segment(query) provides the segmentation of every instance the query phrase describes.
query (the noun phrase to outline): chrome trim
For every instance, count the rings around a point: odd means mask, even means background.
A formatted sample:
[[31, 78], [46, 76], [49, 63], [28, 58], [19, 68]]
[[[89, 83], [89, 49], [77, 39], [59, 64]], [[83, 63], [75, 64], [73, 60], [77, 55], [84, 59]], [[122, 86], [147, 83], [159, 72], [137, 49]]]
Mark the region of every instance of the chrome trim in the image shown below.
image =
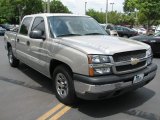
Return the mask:
[[119, 82], [111, 84], [97, 85], [92, 85], [84, 83], [74, 80], [74, 83], [75, 91], [82, 94], [85, 94], [86, 92], [91, 93], [100, 93], [109, 91], [116, 90], [126, 87], [132, 85], [132, 81], [126, 82]]
[[[128, 65], [131, 64], [131, 60], [128, 61], [116, 62], [113, 64], [116, 66]], [[142, 58], [138, 59], [141, 60], [138, 62], [142, 62], [147, 60], [147, 58]]]
[[145, 68], [147, 67], [147, 63], [142, 67], [138, 68], [130, 70], [129, 70], [118, 72], [114, 66], [113, 70], [113, 73], [118, 74], [122, 74], [134, 72]]
[[[131, 60], [127, 61], [118, 62], [114, 62], [114, 60], [112, 56], [110, 56], [111, 64], [113, 64], [112, 69], [113, 73], [116, 74], [122, 74], [134, 72], [145, 68], [146, 66], [147, 68], [147, 62], [146, 63], [145, 65], [139, 68], [134, 69], [130, 70], [129, 70], [118, 72], [116, 69], [117, 66], [130, 65], [131, 65]], [[147, 61], [147, 60], [149, 58], [146, 56], [143, 58], [139, 58], [140, 62]]]
[[146, 64], [143, 66], [135, 69], [123, 71], [118, 72], [116, 69], [117, 66], [130, 65], [131, 65], [131, 60], [119, 62], [114, 62], [113, 56], [109, 56], [110, 60], [110, 63], [106, 63], [96, 64], [89, 64], [89, 67], [92, 68], [98, 68], [107, 67], [111, 67], [111, 68], [113, 72], [113, 74], [122, 74], [134, 72], [145, 68], [147, 67], [147, 59], [151, 57], [152, 56], [146, 56], [143, 58], [139, 58], [140, 62], [146, 61]]
[[92, 68], [98, 68], [111, 67], [114, 65], [110, 63], [101, 63], [99, 64], [89, 64], [89, 67]]

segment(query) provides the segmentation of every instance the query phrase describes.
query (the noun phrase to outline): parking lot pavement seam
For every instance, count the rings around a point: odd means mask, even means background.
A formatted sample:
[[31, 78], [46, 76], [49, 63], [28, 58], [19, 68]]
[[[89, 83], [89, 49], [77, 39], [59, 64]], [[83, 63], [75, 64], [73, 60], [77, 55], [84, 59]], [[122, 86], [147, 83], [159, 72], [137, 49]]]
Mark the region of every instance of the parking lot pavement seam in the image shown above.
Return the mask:
[[52, 115], [62, 108], [63, 106], [64, 108], [64, 104], [60, 103], [45, 113], [36, 120], [46, 120]]
[[160, 116], [153, 113], [150, 113], [139, 110], [133, 109], [131, 110], [130, 110], [123, 112], [123, 113], [134, 116], [148, 120], [160, 120]]

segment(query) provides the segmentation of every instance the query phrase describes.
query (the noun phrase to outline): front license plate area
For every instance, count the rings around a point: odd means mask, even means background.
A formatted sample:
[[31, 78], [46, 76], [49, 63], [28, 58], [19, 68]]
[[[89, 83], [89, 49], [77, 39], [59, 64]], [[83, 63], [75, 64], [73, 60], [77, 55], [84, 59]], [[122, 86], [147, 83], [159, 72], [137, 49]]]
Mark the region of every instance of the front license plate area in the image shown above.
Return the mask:
[[136, 83], [141, 82], [143, 80], [144, 76], [144, 74], [141, 74], [134, 76], [133, 84]]

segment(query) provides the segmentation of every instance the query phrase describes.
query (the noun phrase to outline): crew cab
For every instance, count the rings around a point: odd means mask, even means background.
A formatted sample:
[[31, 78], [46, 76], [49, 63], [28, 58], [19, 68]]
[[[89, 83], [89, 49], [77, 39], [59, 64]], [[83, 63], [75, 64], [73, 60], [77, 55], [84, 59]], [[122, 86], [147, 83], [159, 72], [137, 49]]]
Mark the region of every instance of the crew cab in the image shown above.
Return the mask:
[[108, 36], [104, 29], [92, 18], [88, 16], [83, 16], [71, 14], [49, 14], [40, 14], [28, 15], [24, 17], [21, 23], [18, 33], [6, 32], [4, 38], [5, 42], [5, 46], [8, 52], [9, 63], [13, 67], [17, 67], [20, 62], [24, 63], [48, 77], [53, 81], [53, 87], [55, 90], [56, 97], [65, 104], [71, 104], [75, 102], [77, 98], [81, 98], [89, 100], [102, 99], [118, 96], [129, 91], [134, 90], [143, 86], [150, 82], [155, 77], [157, 68], [156, 64], [152, 63], [152, 52], [150, 46], [144, 43], [139, 42], [124, 38]]

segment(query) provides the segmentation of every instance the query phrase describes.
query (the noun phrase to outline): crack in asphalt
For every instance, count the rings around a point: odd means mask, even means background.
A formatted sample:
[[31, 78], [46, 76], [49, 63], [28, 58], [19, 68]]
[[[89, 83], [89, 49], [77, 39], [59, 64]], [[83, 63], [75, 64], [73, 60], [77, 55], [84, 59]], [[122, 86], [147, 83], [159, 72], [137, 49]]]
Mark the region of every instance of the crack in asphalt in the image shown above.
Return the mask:
[[0, 76], [0, 80], [6, 82], [12, 83], [13, 84], [22, 86], [28, 88], [40, 91], [52, 94], [54, 93], [50, 91], [45, 88], [40, 86], [36, 86], [30, 85], [24, 82], [16, 80], [10, 79]]
[[139, 110], [133, 109], [131, 110], [130, 110], [123, 112], [123, 113], [134, 116], [148, 120], [160, 120], [160, 116], [153, 113], [150, 113]]

